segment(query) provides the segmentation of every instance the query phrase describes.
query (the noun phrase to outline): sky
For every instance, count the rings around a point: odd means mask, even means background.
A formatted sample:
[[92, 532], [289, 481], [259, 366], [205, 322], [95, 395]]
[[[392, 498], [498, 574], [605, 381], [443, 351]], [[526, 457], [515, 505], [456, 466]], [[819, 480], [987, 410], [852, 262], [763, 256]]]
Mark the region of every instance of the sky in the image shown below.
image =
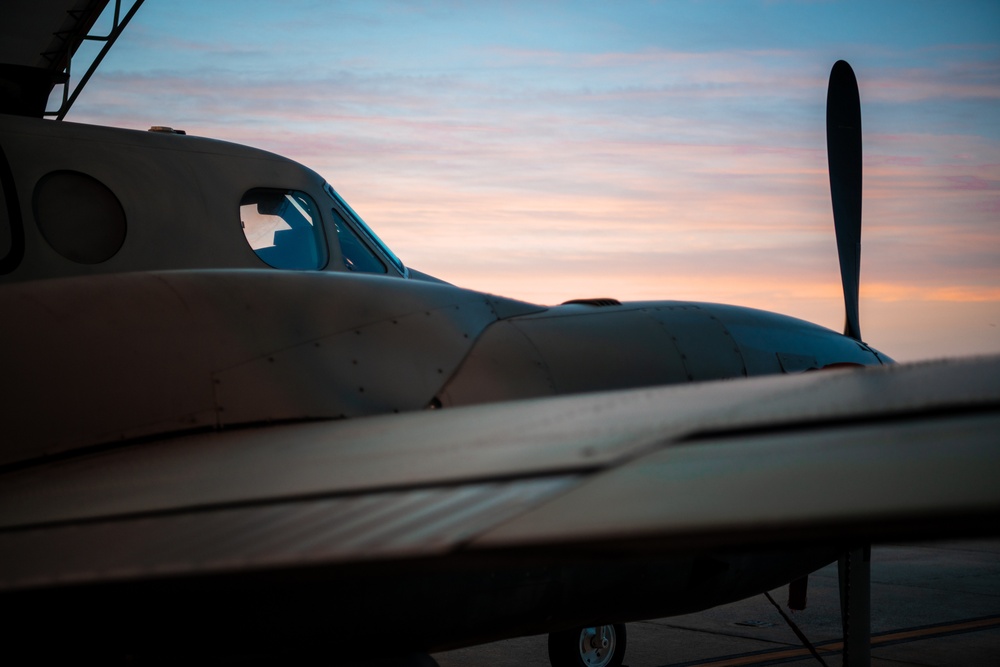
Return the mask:
[[623, 301], [663, 299], [730, 303], [777, 311], [841, 331], [844, 319], [825, 154], [825, 96], [829, 70], [838, 58], [850, 62], [859, 80], [863, 116], [864, 220], [861, 279], [861, 329], [866, 341], [899, 361], [1000, 352], [1000, 2], [693, 0], [616, 2], [306, 1], [146, 0], [66, 119], [141, 129], [157, 124], [275, 151], [321, 173], [408, 265], [461, 286], [548, 305], [579, 297], [613, 297]]

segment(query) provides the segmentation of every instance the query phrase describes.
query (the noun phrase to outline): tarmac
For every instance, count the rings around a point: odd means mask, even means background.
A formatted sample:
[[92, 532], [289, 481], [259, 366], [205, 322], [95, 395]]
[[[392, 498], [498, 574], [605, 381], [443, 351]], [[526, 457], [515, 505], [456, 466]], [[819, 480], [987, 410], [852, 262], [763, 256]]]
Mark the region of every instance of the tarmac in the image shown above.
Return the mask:
[[[872, 665], [876, 667], [994, 667], [1000, 665], [1000, 539], [872, 547]], [[823, 662], [812, 655], [771, 602], [763, 595], [693, 614], [627, 624], [628, 644], [623, 665], [630, 667], [723, 667], [777, 665], [821, 665], [839, 667], [842, 663], [840, 614], [837, 569], [835, 563], [809, 576], [807, 609], [800, 611], [787, 610], [787, 586], [769, 593], [818, 652]], [[466, 667], [476, 665], [495, 667], [548, 667], [547, 638], [543, 635], [520, 638], [435, 654], [440, 667]]]

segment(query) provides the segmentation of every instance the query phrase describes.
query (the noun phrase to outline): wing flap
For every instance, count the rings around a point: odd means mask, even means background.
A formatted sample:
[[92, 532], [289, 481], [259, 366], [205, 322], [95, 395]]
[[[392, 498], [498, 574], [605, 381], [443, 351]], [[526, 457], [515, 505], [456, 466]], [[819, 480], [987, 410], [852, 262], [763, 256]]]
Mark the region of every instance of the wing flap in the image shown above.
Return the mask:
[[573, 477], [557, 477], [420, 489], [346, 497], [313, 499], [113, 519], [0, 532], [0, 590], [12, 590], [256, 570], [409, 558], [426, 558], [451, 551], [486, 526], [494, 526], [572, 485]]
[[659, 548], [716, 547], [740, 544], [903, 538], [928, 532], [994, 532], [1000, 511], [1000, 413], [930, 417], [922, 419], [782, 431], [775, 433], [713, 438], [657, 451], [603, 474], [475, 539], [472, 548], [493, 548], [580, 544], [609, 545], [615, 548], [645, 540], [667, 541]]

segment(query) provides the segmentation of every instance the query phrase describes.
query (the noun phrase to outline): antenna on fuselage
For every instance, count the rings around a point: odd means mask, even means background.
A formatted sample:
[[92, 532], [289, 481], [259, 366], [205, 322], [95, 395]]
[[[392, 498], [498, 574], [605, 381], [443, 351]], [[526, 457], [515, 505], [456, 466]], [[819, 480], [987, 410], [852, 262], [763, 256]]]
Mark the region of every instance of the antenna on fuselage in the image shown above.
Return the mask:
[[844, 335], [861, 341], [859, 318], [859, 298], [862, 204], [862, 159], [860, 99], [855, 74], [847, 62], [840, 60], [835, 63], [831, 71], [827, 99], [827, 149], [832, 203], [846, 315]]

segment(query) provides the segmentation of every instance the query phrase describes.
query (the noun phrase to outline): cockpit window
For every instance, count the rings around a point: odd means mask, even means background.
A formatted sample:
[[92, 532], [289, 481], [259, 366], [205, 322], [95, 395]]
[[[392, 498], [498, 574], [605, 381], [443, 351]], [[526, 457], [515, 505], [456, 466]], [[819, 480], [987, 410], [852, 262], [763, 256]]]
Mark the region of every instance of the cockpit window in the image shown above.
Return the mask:
[[344, 263], [348, 270], [366, 273], [387, 273], [387, 268], [367, 246], [358, 237], [336, 209], [332, 209], [332, 214]]
[[[390, 261], [403, 277], [407, 275], [407, 271], [404, 265], [376, 234], [368, 226], [337, 192], [326, 182], [323, 190], [336, 202], [338, 206], [350, 219], [356, 232], [350, 234], [363, 248], [367, 245], [372, 248], [376, 248], [384, 257]], [[351, 225], [345, 225], [342, 217], [334, 215], [339, 230], [343, 225], [350, 229]], [[341, 234], [341, 245], [345, 255], [345, 264], [349, 249], [344, 248], [344, 238]], [[357, 238], [359, 234], [363, 238], [363, 242]], [[381, 272], [385, 273], [384, 264]], [[372, 255], [370, 250], [365, 251]]]
[[309, 195], [301, 191], [263, 188], [255, 188], [245, 193], [240, 203], [240, 214], [243, 230], [248, 242], [259, 258], [274, 268], [298, 270], [314, 270], [323, 268], [327, 262], [327, 251], [317, 207]]

